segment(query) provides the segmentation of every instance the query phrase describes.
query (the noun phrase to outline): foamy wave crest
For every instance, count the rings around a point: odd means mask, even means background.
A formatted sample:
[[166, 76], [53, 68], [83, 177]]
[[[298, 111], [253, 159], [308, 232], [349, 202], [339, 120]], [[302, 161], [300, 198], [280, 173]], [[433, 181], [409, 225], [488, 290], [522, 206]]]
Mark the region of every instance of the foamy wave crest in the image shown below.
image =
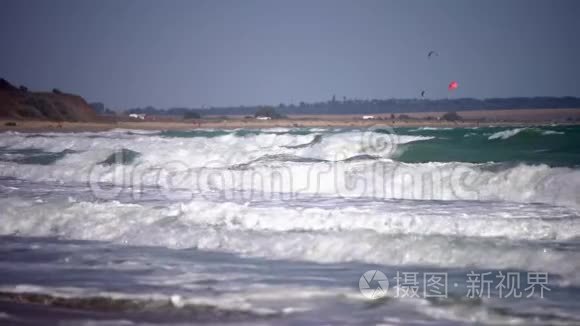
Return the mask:
[[[122, 192], [133, 192], [137, 197], [143, 187], [155, 187], [163, 197], [171, 199], [177, 193], [212, 193], [226, 199], [235, 199], [242, 194], [248, 199], [291, 198], [304, 194], [336, 196], [342, 198], [364, 197], [381, 199], [508, 201], [526, 203], [542, 203], [580, 208], [580, 170], [568, 168], [553, 168], [543, 165], [534, 166], [522, 165], [511, 167], [492, 166], [463, 163], [439, 163], [407, 164], [382, 160], [368, 160], [331, 162], [299, 160], [271, 160], [259, 159], [248, 164], [224, 167], [224, 162], [220, 161], [200, 168], [192, 167], [186, 162], [169, 162], [161, 164], [133, 163], [129, 165], [117, 164], [97, 164], [90, 167], [75, 165], [76, 161], [67, 156], [56, 164], [30, 167], [10, 162], [2, 162], [1, 175], [31, 180], [82, 183], [88, 183], [98, 199], [115, 199]], [[142, 155], [133, 159], [137, 161], [142, 160]]]
[[544, 136], [549, 135], [562, 135], [566, 132], [550, 130], [545, 130], [538, 128], [516, 128], [514, 129], [506, 130], [497, 132], [493, 134], [488, 137], [489, 140], [500, 139], [504, 140], [512, 137], [522, 133], [533, 134]]
[[562, 135], [566, 133], [562, 131], [562, 132], [550, 130], [549, 130], [542, 131], [541, 135]]
[[[211, 165], [215, 166], [219, 162], [224, 166], [247, 163], [265, 156], [289, 155], [333, 161], [338, 161], [361, 155], [371, 155], [381, 157], [387, 157], [395, 150], [397, 145], [417, 141], [430, 139], [430, 137], [398, 135], [393, 132], [382, 133], [374, 132], [352, 132], [320, 135], [316, 134], [305, 135], [268, 133], [250, 134], [238, 137], [235, 133], [227, 133], [214, 137], [167, 138], [162, 136], [128, 133], [123, 129], [110, 132], [94, 134], [77, 134], [65, 133], [55, 134], [48, 137], [30, 137], [22, 134], [1, 135], [0, 140], [0, 147], [14, 150], [27, 149], [39, 149], [45, 152], [75, 151], [76, 155], [70, 155], [56, 164], [77, 171], [87, 172], [91, 165], [104, 160], [112, 154], [124, 149], [141, 154], [141, 158], [135, 162], [153, 165], [162, 165], [171, 162], [181, 162], [191, 168]], [[10, 170], [15, 167], [7, 166], [5, 170]], [[311, 146], [299, 146], [310, 142]]]
[[[283, 146], [305, 143], [313, 139], [313, 135], [265, 134], [253, 135], [242, 137], [236, 136], [232, 133], [209, 139], [201, 137], [189, 138], [169, 138], [152, 135], [139, 135], [112, 133], [99, 133], [100, 137], [67, 133], [69, 134], [59, 134], [55, 137], [39, 137], [31, 138], [24, 135], [12, 135], [8, 137], [0, 137], [0, 147], [15, 149], [37, 148], [47, 152], [60, 152], [66, 149], [77, 151], [79, 155], [71, 157], [67, 160], [59, 163], [75, 165], [79, 168], [86, 167], [95, 162], [101, 161], [113, 153], [123, 148], [143, 154], [142, 161], [154, 164], [172, 161], [186, 162], [190, 167], [203, 166], [207, 163], [220, 160], [229, 163], [241, 163], [257, 158], [266, 154], [281, 154], [292, 152]], [[107, 135], [111, 137], [101, 137]]]
[[514, 129], [506, 130], [497, 132], [493, 134], [488, 137], [489, 140], [499, 139], [503, 139], [504, 140], [514, 136], [527, 129], [525, 128], [516, 128]]
[[317, 158], [332, 161], [338, 161], [362, 155], [370, 155], [387, 158], [391, 156], [399, 145], [408, 143], [432, 139], [435, 137], [406, 135], [399, 135], [393, 132], [378, 130], [380, 132], [367, 131], [369, 132], [349, 132], [326, 135], [323, 137], [322, 141], [315, 145], [304, 149], [296, 154], [304, 157]]
[[430, 127], [426, 126], [428, 127], [422, 127], [410, 130], [410, 131], [414, 132], [421, 131], [434, 131], [451, 130], [454, 128], [446, 127]]
[[[16, 150], [21, 149], [39, 148], [48, 153], [66, 153], [45, 165], [23, 164], [11, 161], [0, 162], [0, 176], [39, 181], [89, 183], [98, 198], [114, 199], [117, 193], [125, 190], [137, 191], [144, 186], [156, 186], [168, 197], [177, 190], [221, 193], [225, 199], [236, 195], [239, 190], [248, 191], [257, 198], [269, 197], [282, 193], [291, 196], [302, 194], [321, 194], [342, 197], [368, 197], [382, 199], [458, 200], [510, 201], [528, 203], [543, 203], [576, 207], [580, 207], [580, 170], [571, 168], [553, 168], [543, 165], [521, 165], [509, 167], [493, 165], [462, 163], [434, 163], [406, 164], [393, 161], [389, 157], [399, 144], [429, 140], [429, 137], [402, 135], [390, 133], [360, 131], [318, 135], [264, 134], [240, 136], [231, 133], [215, 137], [170, 138], [153, 135], [135, 135], [108, 138], [61, 134], [57, 137], [27, 137], [23, 135], [0, 136], [0, 146]], [[113, 192], [103, 188], [100, 184], [113, 184]], [[119, 157], [125, 153], [131, 154], [130, 158]]]
[[452, 200], [505, 201], [528, 203], [543, 203], [575, 207], [580, 207], [580, 171], [576, 169], [562, 168], [553, 168], [543, 165], [536, 166], [520, 165], [511, 168], [461, 163], [441, 163], [407, 164], [385, 161], [362, 161], [358, 162], [324, 162], [308, 164], [299, 164], [291, 162], [286, 164], [270, 163], [255, 166], [251, 169], [243, 171], [233, 170], [211, 170], [197, 171], [195, 180], [181, 177], [165, 180], [167, 185], [171, 184], [174, 189], [191, 187], [192, 182], [197, 182], [194, 187], [202, 191], [212, 190], [220, 193], [226, 198], [234, 198], [237, 193], [231, 190], [251, 191], [252, 195], [258, 198], [268, 197], [280, 193], [292, 195], [307, 193], [312, 194], [326, 194], [345, 198], [362, 197], [381, 199]]
[[[174, 248], [194, 248], [222, 251], [254, 256], [324, 262], [343, 262], [354, 261], [392, 265], [425, 265], [451, 267], [472, 266], [484, 268], [516, 268], [526, 270], [541, 270], [565, 276], [572, 282], [580, 281], [576, 272], [580, 267], [580, 254], [553, 249], [547, 244], [529, 242], [529, 240], [549, 238], [568, 239], [580, 228], [578, 218], [570, 218], [570, 212], [545, 210], [551, 218], [530, 217], [529, 221], [519, 215], [517, 205], [504, 207], [491, 216], [485, 216], [486, 206], [472, 213], [464, 209], [446, 211], [444, 206], [414, 218], [405, 215], [405, 210], [412, 210], [412, 204], [402, 210], [398, 204], [382, 208], [385, 213], [378, 213], [374, 207], [313, 208], [301, 207], [275, 209], [271, 207], [201, 201], [159, 207], [115, 202], [86, 202], [72, 203], [54, 200], [46, 203], [11, 199], [1, 201], [0, 209], [2, 218], [0, 233], [33, 236], [55, 236], [73, 239], [109, 241], [133, 245], [153, 245]], [[500, 239], [517, 240], [530, 237], [526, 246], [521, 246], [516, 242]], [[394, 214], [387, 213], [393, 208]]]

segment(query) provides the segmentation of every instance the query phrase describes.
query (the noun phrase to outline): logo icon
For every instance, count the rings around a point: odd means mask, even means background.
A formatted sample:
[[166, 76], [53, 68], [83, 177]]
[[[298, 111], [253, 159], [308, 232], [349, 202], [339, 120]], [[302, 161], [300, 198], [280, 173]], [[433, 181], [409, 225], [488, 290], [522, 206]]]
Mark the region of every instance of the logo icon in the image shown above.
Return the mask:
[[359, 280], [359, 288], [361, 293], [365, 298], [373, 300], [382, 298], [386, 296], [388, 289], [389, 284], [388, 279], [386, 275], [380, 271], [376, 270], [369, 270], [362, 275]]

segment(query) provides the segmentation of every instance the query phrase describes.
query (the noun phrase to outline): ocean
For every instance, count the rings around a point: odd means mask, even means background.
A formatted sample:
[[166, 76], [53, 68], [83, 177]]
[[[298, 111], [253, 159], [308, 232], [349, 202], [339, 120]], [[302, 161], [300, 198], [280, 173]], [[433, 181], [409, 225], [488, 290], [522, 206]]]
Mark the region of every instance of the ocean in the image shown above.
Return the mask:
[[199, 129], [188, 131], [114, 130], [103, 132], [0, 133], [0, 325], [188, 325], [194, 323], [220, 324], [307, 325], [330, 324], [359, 325], [461, 325], [465, 324], [580, 325], [580, 126], [554, 126], [447, 128], [339, 128]]

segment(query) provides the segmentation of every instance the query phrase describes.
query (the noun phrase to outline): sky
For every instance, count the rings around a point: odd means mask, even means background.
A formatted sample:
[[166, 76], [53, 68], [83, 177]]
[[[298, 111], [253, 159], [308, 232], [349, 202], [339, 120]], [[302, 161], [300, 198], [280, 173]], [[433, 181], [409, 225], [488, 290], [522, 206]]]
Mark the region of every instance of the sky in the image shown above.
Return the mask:
[[[158, 107], [210, 107], [327, 101], [332, 98], [417, 98], [424, 89], [426, 98], [465, 97], [483, 98], [521, 96], [580, 96], [580, 0], [459, 0], [455, 1], [405, 0], [244, 0], [167, 0], [0, 0], [0, 76], [17, 85], [23, 84], [34, 90], [49, 90], [53, 88], [81, 95], [89, 101], [99, 101], [117, 110], [150, 105]], [[453, 79], [459, 83], [459, 89], [448, 95], [447, 86]], [[426, 57], [430, 50], [438, 51], [438, 56]]]

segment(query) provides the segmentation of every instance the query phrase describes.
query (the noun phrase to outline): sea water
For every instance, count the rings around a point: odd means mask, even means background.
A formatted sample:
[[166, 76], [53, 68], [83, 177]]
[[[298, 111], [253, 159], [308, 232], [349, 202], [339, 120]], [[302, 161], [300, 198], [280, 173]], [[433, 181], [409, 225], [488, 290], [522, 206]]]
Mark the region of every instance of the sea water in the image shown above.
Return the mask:
[[223, 323], [262, 324], [394, 324], [441, 325], [474, 323], [487, 324], [552, 324], [573, 325], [580, 324], [580, 127], [573, 126], [430, 128], [381, 128], [355, 129], [299, 128], [169, 131], [113, 130], [105, 132], [59, 133], [1, 133], [0, 141], [0, 324], [158, 324]]

